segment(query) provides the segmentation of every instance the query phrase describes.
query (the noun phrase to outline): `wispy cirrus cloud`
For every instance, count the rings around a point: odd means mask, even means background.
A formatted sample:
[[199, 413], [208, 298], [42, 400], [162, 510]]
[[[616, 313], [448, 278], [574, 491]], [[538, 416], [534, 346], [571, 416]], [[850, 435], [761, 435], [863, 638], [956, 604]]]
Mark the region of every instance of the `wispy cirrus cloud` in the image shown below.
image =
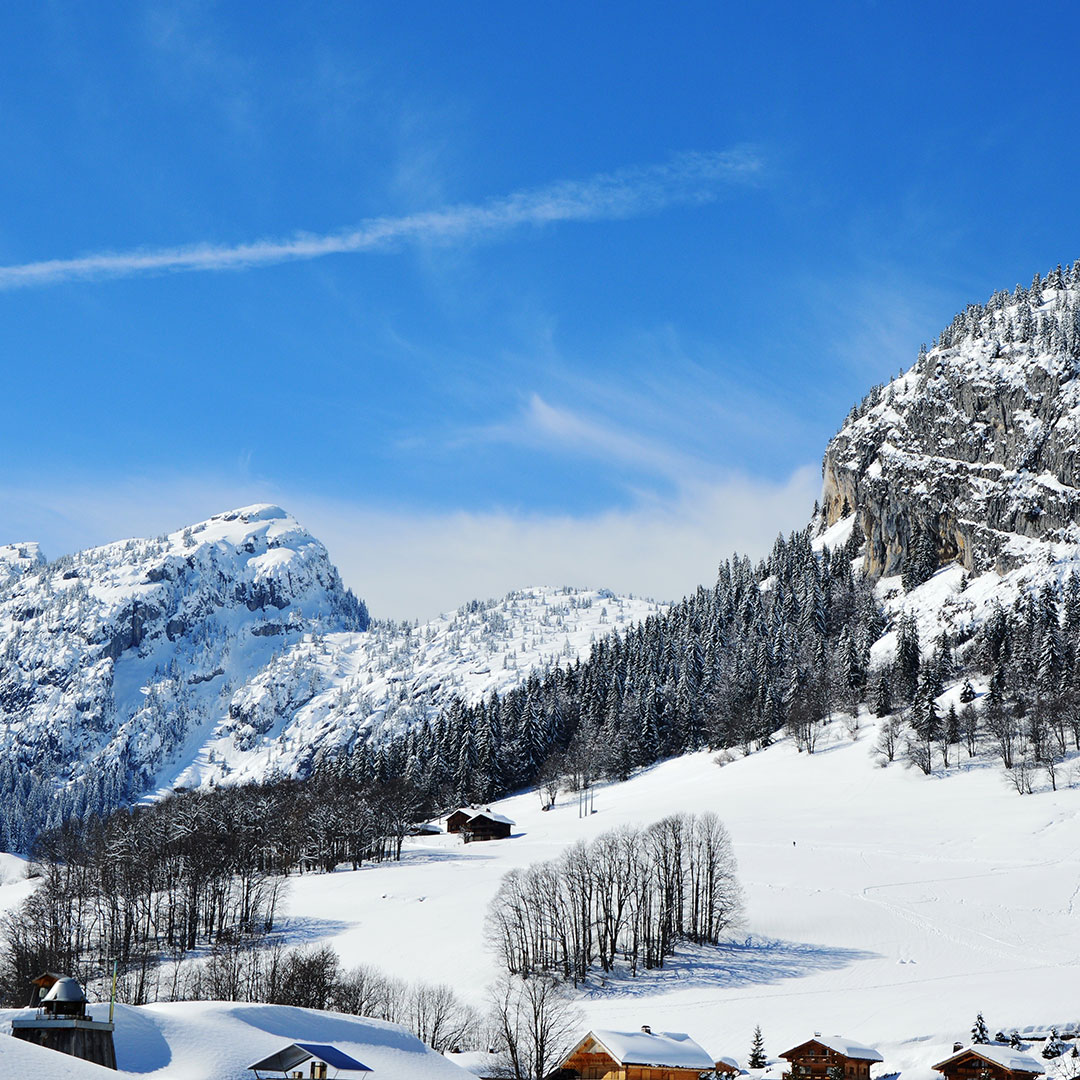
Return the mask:
[[174, 247], [98, 253], [0, 266], [0, 290], [50, 285], [74, 279], [91, 280], [180, 271], [226, 271], [341, 254], [385, 251], [401, 245], [477, 240], [524, 226], [542, 226], [561, 222], [615, 220], [656, 212], [673, 205], [703, 203], [716, 199], [727, 185], [751, 180], [763, 169], [759, 156], [748, 149], [719, 152], [695, 152], [676, 155], [667, 162], [627, 168], [578, 180], [569, 180], [476, 203], [394, 217], [371, 218], [350, 229], [324, 234], [297, 233], [291, 237], [228, 245], [203, 243]]
[[458, 443], [481, 442], [510, 443], [547, 451], [556, 451], [585, 459], [602, 460], [614, 466], [629, 466], [649, 474], [669, 479], [688, 478], [702, 471], [703, 464], [667, 442], [647, 437], [609, 420], [549, 402], [538, 393], [532, 392], [522, 409], [509, 420], [475, 429], [456, 439]]

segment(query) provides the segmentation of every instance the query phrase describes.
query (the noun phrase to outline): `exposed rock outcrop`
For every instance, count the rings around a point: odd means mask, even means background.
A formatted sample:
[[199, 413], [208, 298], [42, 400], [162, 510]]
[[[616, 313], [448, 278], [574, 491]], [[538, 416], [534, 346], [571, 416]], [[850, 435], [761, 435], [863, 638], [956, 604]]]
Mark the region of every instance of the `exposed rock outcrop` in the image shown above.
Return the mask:
[[865, 567], [874, 577], [899, 573], [911, 556], [913, 539], [920, 529], [932, 536], [939, 564], [956, 560], [972, 573], [1010, 570], [1031, 551], [1012, 542], [1017, 539], [1080, 541], [1080, 330], [1080, 271], [1056, 271], [1027, 290], [996, 294], [987, 305], [967, 308], [905, 375], [873, 391], [852, 413], [825, 451], [822, 515], [827, 526], [855, 510], [866, 538]]

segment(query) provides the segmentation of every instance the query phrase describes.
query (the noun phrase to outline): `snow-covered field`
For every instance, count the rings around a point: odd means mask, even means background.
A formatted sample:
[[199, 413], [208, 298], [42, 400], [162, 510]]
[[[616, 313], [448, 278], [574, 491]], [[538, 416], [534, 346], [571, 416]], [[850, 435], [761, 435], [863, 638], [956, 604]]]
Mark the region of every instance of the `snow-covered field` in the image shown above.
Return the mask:
[[[397, 1026], [377, 1021], [284, 1006], [200, 1002], [117, 1008], [115, 1037], [118, 1072], [0, 1035], [0, 1077], [40, 1077], [55, 1080], [121, 1080], [135, 1076], [160, 1080], [251, 1080], [247, 1066], [295, 1042], [331, 1044], [368, 1066], [379, 1080], [467, 1080], [468, 1075]], [[0, 1031], [7, 1031], [15, 1010], [0, 1011]], [[107, 1019], [108, 1006], [97, 1006], [93, 1011], [95, 1019]]]
[[514, 839], [465, 847], [455, 835], [412, 840], [401, 863], [293, 880], [288, 906], [307, 934], [319, 931], [340, 950], [346, 963], [373, 963], [400, 977], [449, 982], [478, 1002], [498, 971], [483, 943], [484, 913], [502, 874], [512, 867], [557, 855], [566, 845], [624, 823], [648, 823], [674, 811], [715, 810], [732, 833], [747, 901], [746, 927], [729, 947], [679, 956], [663, 972], [596, 988], [582, 1001], [589, 1025], [621, 1029], [654, 1028], [687, 1031], [713, 1054], [745, 1059], [755, 1023], [761, 1023], [772, 1056], [817, 1031], [847, 1035], [879, 1047], [886, 1059], [875, 1075], [902, 1069], [911, 1080], [929, 1077], [956, 1039], [964, 1040], [980, 1008], [991, 1029], [1066, 1021], [1080, 1010], [1075, 994], [1080, 951], [1080, 788], [1020, 798], [995, 767], [981, 766], [929, 778], [897, 764], [882, 770], [872, 759], [873, 728], [865, 726], [854, 743], [839, 724], [814, 756], [799, 755], [788, 741], [721, 768], [706, 753], [657, 765], [626, 783], [598, 789], [593, 816], [581, 819], [574, 796], [563, 796], [554, 810], [542, 813], [536, 793], [506, 799], [496, 807], [517, 822]]
[[[957, 1039], [964, 1041], [977, 1011], [982, 1010], [991, 1029], [1075, 1020], [1080, 1008], [1075, 995], [1080, 947], [1080, 786], [1020, 798], [994, 765], [976, 765], [929, 777], [897, 764], [883, 770], [872, 760], [873, 725], [865, 725], [854, 742], [837, 722], [812, 757], [797, 753], [789, 741], [721, 767], [704, 752], [659, 765], [623, 783], [597, 789], [594, 814], [581, 818], [575, 796], [562, 795], [553, 811], [543, 812], [536, 793], [523, 794], [495, 805], [516, 822], [513, 839], [467, 846], [450, 834], [410, 840], [401, 863], [291, 879], [288, 906], [294, 939], [332, 942], [347, 964], [372, 963], [401, 978], [448, 982], [477, 1004], [498, 972], [483, 938], [485, 908], [507, 869], [558, 855], [566, 845], [624, 823], [648, 823], [675, 811], [715, 810], [732, 834], [746, 896], [746, 925], [728, 947], [681, 954], [662, 972], [593, 987], [581, 1002], [590, 1027], [685, 1030], [715, 1056], [746, 1058], [754, 1025], [761, 1023], [772, 1057], [815, 1031], [840, 1033], [877, 1047], [886, 1059], [875, 1075], [902, 1070], [906, 1080], [926, 1080]], [[174, 1005], [137, 1010], [148, 1040], [168, 1039], [172, 1066], [161, 1056], [129, 1061], [125, 1068], [171, 1077], [232, 1077], [224, 1062], [201, 1072], [197, 1024], [225, 1025], [247, 1023], [244, 1006], [200, 1021], [199, 1006]], [[14, 862], [5, 862], [0, 904], [8, 908], [27, 893]]]

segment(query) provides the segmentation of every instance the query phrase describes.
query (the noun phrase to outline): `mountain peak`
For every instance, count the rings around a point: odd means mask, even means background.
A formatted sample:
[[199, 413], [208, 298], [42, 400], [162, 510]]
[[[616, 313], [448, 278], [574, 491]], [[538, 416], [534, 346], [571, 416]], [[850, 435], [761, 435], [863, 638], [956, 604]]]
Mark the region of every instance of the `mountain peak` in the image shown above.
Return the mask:
[[867, 540], [865, 566], [874, 576], [898, 573], [911, 557], [917, 538], [933, 546], [937, 565], [956, 560], [969, 572], [1006, 571], [1027, 557], [1031, 541], [1080, 541], [1076, 522], [1080, 506], [1080, 279], [1078, 268], [1053, 272], [1027, 289], [995, 293], [985, 305], [971, 305], [946, 328], [930, 350], [922, 350], [913, 368], [885, 386], [876, 387], [852, 412], [825, 452], [823, 517], [828, 526], [854, 511]]

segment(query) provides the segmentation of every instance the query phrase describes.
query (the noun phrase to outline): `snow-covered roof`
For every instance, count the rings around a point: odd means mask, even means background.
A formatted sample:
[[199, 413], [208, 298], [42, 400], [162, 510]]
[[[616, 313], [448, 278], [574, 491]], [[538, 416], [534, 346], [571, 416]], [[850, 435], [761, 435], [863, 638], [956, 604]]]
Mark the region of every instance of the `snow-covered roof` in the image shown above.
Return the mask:
[[1026, 1072], [1040, 1074], [1044, 1072], [1044, 1066], [1032, 1057], [1007, 1046], [991, 1044], [980, 1044], [966, 1048], [951, 1055], [932, 1067], [937, 1070], [961, 1057], [970, 1053], [981, 1057], [988, 1061], [1013, 1071]]
[[[793, 1050], [813, 1042], [820, 1044], [839, 1054], [849, 1058], [869, 1061], [880, 1062], [884, 1060], [881, 1054], [876, 1050], [853, 1041], [841, 1035], [826, 1036], [822, 1035], [816, 1035], [797, 1046]], [[779, 1056], [786, 1058], [793, 1051], [789, 1050]]]
[[591, 1039], [597, 1043], [621, 1065], [631, 1064], [643, 1066], [711, 1070], [715, 1063], [708, 1053], [687, 1034], [679, 1032], [649, 1032], [642, 1030], [630, 1032], [615, 1031], [606, 1029], [593, 1029], [580, 1046]]
[[[58, 1080], [146, 1080], [148, 1075], [168, 1080], [255, 1080], [248, 1063], [265, 1060], [294, 1045], [331, 1065], [335, 1051], [367, 1066], [371, 1073], [346, 1072], [342, 1066], [341, 1077], [374, 1077], [378, 1080], [469, 1080], [468, 1075], [401, 1026], [379, 1020], [289, 1006], [224, 1002], [179, 1002], [137, 1006], [117, 1004], [115, 1042], [118, 1069], [113, 1070], [0, 1034], [0, 1077], [32, 1076]], [[1, 1031], [24, 1010], [0, 1010]], [[96, 1020], [108, 1015], [108, 1004], [92, 1004]]]
[[477, 818], [482, 817], [495, 822], [499, 822], [512, 825], [517, 823], [506, 816], [493, 812], [488, 808], [473, 815], [470, 819], [471, 822]]
[[734, 1057], [728, 1056], [722, 1056], [716, 1059], [716, 1064], [725, 1066], [741, 1073], [741, 1067], [738, 1061]]

